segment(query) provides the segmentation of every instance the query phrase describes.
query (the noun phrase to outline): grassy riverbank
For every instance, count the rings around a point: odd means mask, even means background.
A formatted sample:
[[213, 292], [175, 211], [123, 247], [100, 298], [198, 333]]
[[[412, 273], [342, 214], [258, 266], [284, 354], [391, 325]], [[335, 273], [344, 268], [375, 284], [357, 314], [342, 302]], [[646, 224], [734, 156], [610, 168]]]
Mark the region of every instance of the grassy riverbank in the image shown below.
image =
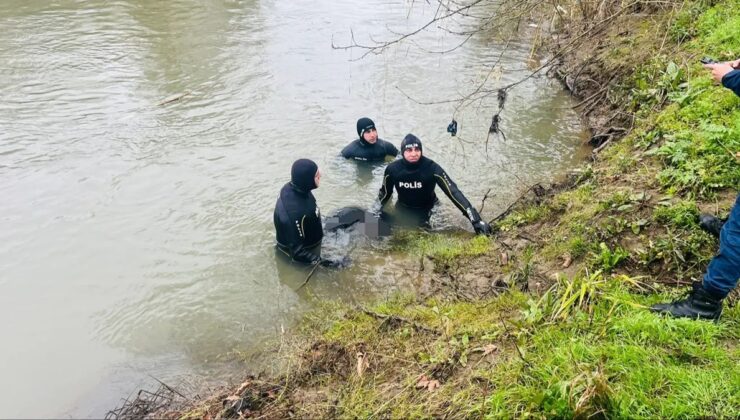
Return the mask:
[[[363, 308], [331, 303], [307, 316], [299, 331], [281, 344], [275, 356], [281, 361], [271, 378], [249, 378], [239, 387], [171, 412], [167, 416], [191, 418], [211, 416], [322, 417], [591, 417], [739, 417], [740, 411], [740, 312], [735, 291], [718, 323], [662, 318], [646, 311], [648, 305], [681, 295], [693, 279], [698, 281], [718, 242], [698, 228], [697, 217], [701, 211], [726, 216], [740, 185], [740, 98], [713, 83], [697, 60], [704, 55], [727, 60], [740, 57], [740, 1], [691, 1], [673, 4], [635, 3], [590, 25], [576, 20], [576, 4], [562, 5], [561, 35], [546, 46], [563, 58], [554, 70], [581, 101], [578, 108], [594, 128], [599, 152], [563, 183], [550, 189], [533, 189], [504, 216], [494, 222], [498, 232], [494, 237], [463, 239], [423, 233], [395, 239], [397, 245], [419, 255], [419, 266], [409, 268], [427, 284], [424, 294], [402, 295]], [[583, 37], [586, 28], [599, 28]]]

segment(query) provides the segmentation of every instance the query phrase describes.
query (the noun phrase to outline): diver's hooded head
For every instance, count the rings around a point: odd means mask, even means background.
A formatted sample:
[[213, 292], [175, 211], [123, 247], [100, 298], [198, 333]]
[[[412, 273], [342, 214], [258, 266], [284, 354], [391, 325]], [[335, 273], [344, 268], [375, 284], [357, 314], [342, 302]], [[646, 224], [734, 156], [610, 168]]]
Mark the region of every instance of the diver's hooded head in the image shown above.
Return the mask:
[[307, 192], [316, 188], [315, 176], [316, 176], [318, 169], [317, 164], [311, 160], [307, 159], [298, 159], [293, 164], [291, 170], [291, 183], [300, 189]]
[[[412, 134], [407, 134], [401, 143], [401, 147], [400, 148], [403, 159], [404, 164], [411, 165], [418, 165], [422, 161], [423, 151], [422, 144], [421, 140]], [[414, 149], [418, 149], [419, 155], [419, 159], [415, 162], [410, 162], [407, 158], [407, 151], [411, 152]]]
[[374, 122], [370, 118], [364, 117], [358, 120], [356, 126], [358, 135], [360, 140], [364, 140], [363, 136], [365, 132], [371, 129], [376, 129]]

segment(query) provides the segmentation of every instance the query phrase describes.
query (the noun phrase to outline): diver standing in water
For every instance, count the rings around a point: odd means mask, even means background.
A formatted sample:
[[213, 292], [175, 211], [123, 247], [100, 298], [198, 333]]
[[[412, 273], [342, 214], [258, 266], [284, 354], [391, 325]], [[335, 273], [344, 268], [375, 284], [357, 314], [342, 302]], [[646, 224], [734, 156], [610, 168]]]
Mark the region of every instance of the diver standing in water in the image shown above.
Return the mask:
[[386, 167], [378, 197], [380, 209], [392, 196], [394, 187], [398, 192], [398, 203], [404, 207], [421, 213], [423, 219], [427, 220], [433, 207], [438, 201], [434, 191], [437, 184], [454, 204], [470, 221], [477, 234], [491, 234], [491, 227], [482, 220], [477, 211], [464, 196], [440, 165], [422, 155], [422, 142], [412, 134], [408, 134], [401, 143], [402, 158], [391, 163]]
[[342, 265], [341, 261], [321, 258], [321, 245], [323, 234], [320, 211], [315, 199], [311, 191], [319, 186], [321, 174], [316, 163], [308, 159], [299, 159], [293, 163], [291, 170], [291, 181], [282, 186], [274, 211], [274, 223], [276, 231], [277, 248], [288, 256], [294, 261], [309, 264], [320, 264], [327, 267], [338, 267]]
[[357, 131], [359, 138], [355, 140], [345, 147], [341, 152], [342, 156], [348, 159], [373, 162], [384, 161], [387, 156], [395, 157], [399, 152], [394, 145], [379, 138], [377, 132], [374, 122], [370, 118], [364, 117], [357, 120]]

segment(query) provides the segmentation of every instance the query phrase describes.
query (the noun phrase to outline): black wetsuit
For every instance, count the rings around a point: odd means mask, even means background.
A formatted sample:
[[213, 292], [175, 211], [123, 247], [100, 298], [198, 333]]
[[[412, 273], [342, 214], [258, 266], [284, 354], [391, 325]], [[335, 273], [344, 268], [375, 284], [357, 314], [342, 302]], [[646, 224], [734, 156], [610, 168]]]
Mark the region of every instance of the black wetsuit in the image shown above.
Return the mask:
[[362, 139], [356, 139], [345, 147], [341, 152], [342, 156], [348, 159], [353, 159], [361, 161], [384, 161], [386, 156], [396, 157], [398, 153], [398, 149], [391, 143], [378, 138], [375, 144], [371, 144]]
[[312, 193], [300, 188], [291, 182], [282, 186], [276, 205], [274, 213], [274, 221], [278, 248], [296, 261], [304, 263], [316, 263], [320, 261], [320, 247], [323, 235], [320, 212]]
[[397, 160], [391, 163], [386, 167], [378, 197], [382, 207], [392, 196], [394, 187], [398, 193], [398, 203], [406, 207], [423, 210], [430, 210], [438, 202], [434, 191], [437, 184], [460, 211], [473, 223], [481, 221], [478, 213], [441, 167], [431, 159], [421, 156], [418, 162], [412, 164], [402, 159]]

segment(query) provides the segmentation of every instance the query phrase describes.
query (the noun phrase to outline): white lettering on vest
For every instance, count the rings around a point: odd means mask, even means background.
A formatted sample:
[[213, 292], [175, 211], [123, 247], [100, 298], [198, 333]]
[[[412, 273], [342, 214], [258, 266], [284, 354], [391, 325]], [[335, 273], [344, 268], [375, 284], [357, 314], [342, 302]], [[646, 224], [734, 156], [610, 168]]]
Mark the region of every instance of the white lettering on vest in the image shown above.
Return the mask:
[[399, 182], [399, 187], [414, 189], [422, 188], [422, 183], [419, 181], [415, 181], [413, 182]]

